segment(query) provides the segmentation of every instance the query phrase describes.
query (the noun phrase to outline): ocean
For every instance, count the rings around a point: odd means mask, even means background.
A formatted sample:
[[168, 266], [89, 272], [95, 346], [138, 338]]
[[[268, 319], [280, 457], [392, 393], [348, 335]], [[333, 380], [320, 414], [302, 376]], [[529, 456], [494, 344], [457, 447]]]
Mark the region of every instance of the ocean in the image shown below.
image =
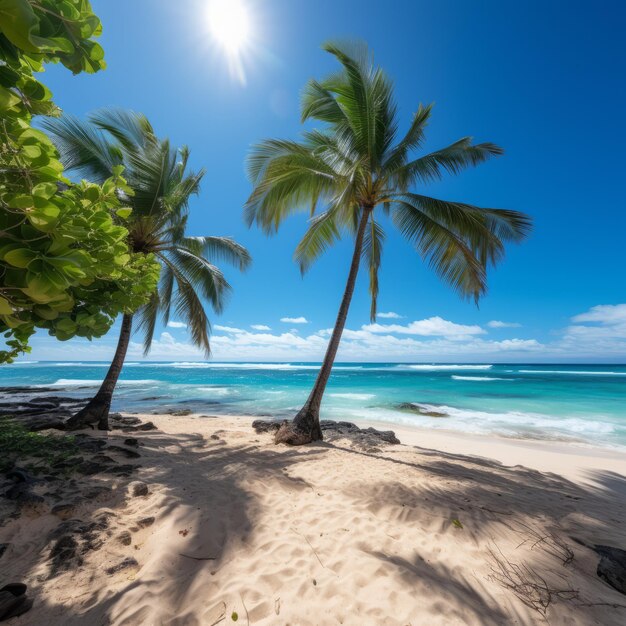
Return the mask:
[[[358, 422], [365, 420], [407, 425], [480, 434], [494, 433], [506, 437], [588, 443], [606, 446], [626, 447], [626, 365], [561, 365], [338, 363], [334, 369], [322, 407], [322, 418]], [[113, 410], [144, 412], [186, 409], [207, 414], [244, 414], [258, 416], [291, 417], [305, 401], [320, 364], [293, 363], [130, 362], [124, 367], [113, 404]], [[0, 367], [0, 387], [53, 387], [57, 396], [87, 397], [93, 394], [106, 372], [109, 363], [81, 362], [23, 362]], [[18, 403], [22, 396], [7, 396]]]

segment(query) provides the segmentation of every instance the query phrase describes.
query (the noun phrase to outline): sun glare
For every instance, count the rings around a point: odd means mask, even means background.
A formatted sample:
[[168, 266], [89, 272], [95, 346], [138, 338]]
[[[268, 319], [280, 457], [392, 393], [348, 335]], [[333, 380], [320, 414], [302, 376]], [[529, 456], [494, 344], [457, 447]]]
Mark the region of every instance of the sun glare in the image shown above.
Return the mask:
[[249, 40], [250, 34], [250, 17], [248, 9], [243, 0], [211, 0], [208, 11], [208, 17], [211, 33], [215, 40], [224, 50], [228, 54], [234, 56], [240, 55]]

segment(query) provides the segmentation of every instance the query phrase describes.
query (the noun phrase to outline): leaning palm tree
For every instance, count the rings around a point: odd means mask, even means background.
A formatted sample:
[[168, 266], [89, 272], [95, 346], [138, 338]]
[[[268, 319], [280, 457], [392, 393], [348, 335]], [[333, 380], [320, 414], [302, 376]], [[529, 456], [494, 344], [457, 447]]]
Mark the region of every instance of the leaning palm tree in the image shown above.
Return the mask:
[[246, 269], [251, 260], [247, 250], [229, 237], [192, 237], [185, 235], [190, 197], [198, 193], [204, 172], [187, 172], [189, 149], [173, 149], [167, 140], [159, 139], [145, 116], [120, 110], [105, 110], [93, 114], [86, 123], [69, 116], [47, 122], [46, 127], [58, 149], [66, 169], [92, 181], [101, 183], [110, 177], [116, 168], [123, 167], [128, 187], [132, 192], [118, 191], [132, 211], [126, 225], [129, 231], [131, 247], [136, 252], [154, 255], [161, 264], [161, 274], [158, 287], [147, 304], [134, 314], [123, 315], [117, 348], [111, 365], [99, 390], [86, 406], [68, 421], [67, 428], [79, 428], [96, 422], [99, 429], [108, 429], [108, 416], [112, 398], [125, 358], [135, 316], [143, 334], [144, 354], [149, 352], [158, 318], [166, 325], [172, 313], [187, 323], [193, 344], [210, 354], [210, 323], [201, 299], [206, 299], [216, 313], [222, 312], [230, 287], [222, 272], [212, 262], [222, 260], [233, 264], [241, 270]]
[[[245, 208], [248, 225], [255, 223], [268, 234], [274, 233], [288, 216], [299, 210], [311, 211], [310, 226], [296, 249], [295, 258], [304, 273], [316, 259], [345, 233], [354, 238], [354, 250], [344, 294], [324, 359], [311, 393], [292, 423], [283, 425], [276, 435], [276, 442], [299, 444], [322, 439], [319, 416], [321, 402], [332, 369], [346, 321], [361, 261], [367, 265], [371, 298], [371, 320], [375, 321], [379, 271], [385, 235], [381, 223], [387, 216], [443, 280], [449, 284], [462, 296], [478, 300], [486, 291], [486, 269], [503, 257], [505, 241], [522, 241], [531, 228], [531, 218], [519, 212], [475, 207], [465, 203], [440, 200], [418, 193], [416, 187], [441, 178], [444, 172], [455, 174], [503, 152], [493, 143], [473, 144], [471, 138], [464, 138], [443, 149], [421, 156], [413, 156], [413, 151], [423, 146], [425, 128], [431, 113], [431, 106], [419, 106], [405, 136], [397, 141], [397, 115], [391, 82], [383, 71], [374, 65], [365, 45], [327, 43], [322, 47], [341, 63], [341, 70], [322, 81], [310, 80], [302, 95], [302, 121], [317, 120], [325, 125], [322, 129], [305, 132], [301, 141], [267, 140], [253, 147], [248, 162], [249, 175], [254, 188]], [[323, 205], [323, 212], [317, 212], [318, 205]]]

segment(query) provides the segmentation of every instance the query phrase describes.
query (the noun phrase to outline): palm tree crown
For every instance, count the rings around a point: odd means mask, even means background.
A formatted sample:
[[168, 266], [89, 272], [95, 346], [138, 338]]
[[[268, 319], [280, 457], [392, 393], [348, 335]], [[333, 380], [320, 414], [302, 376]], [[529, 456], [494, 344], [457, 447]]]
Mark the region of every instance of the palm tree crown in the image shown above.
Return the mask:
[[232, 239], [224, 237], [190, 237], [185, 235], [190, 197], [198, 193], [204, 172], [187, 172], [189, 150], [185, 147], [178, 149], [172, 148], [168, 140], [159, 139], [145, 116], [121, 110], [105, 110], [92, 114], [86, 123], [69, 116], [46, 122], [45, 126], [59, 150], [66, 169], [95, 182], [104, 182], [116, 167], [123, 167], [129, 191], [120, 190], [126, 205], [133, 209], [128, 224], [132, 246], [135, 251], [155, 255], [162, 265], [159, 287], [148, 304], [138, 311], [139, 326], [143, 332], [145, 353], [150, 349], [158, 316], [166, 325], [172, 313], [187, 323], [193, 343], [210, 353], [210, 323], [200, 299], [205, 298], [216, 313], [222, 312], [230, 287], [222, 272], [212, 261], [226, 261], [243, 270], [249, 266], [250, 257], [246, 249]]
[[[486, 269], [504, 256], [504, 242], [520, 242], [530, 230], [531, 222], [527, 215], [509, 210], [481, 208], [464, 203], [440, 200], [415, 192], [415, 187], [440, 179], [445, 172], [454, 174], [503, 153], [502, 149], [491, 143], [474, 144], [471, 138], [465, 137], [440, 150], [416, 157], [413, 152], [423, 146], [426, 126], [433, 106], [419, 106], [404, 137], [398, 140], [397, 112], [391, 82], [381, 68], [375, 67], [364, 45], [327, 43], [323, 48], [335, 56], [342, 66], [342, 70], [321, 81], [309, 80], [302, 97], [302, 121], [316, 120], [326, 124], [324, 129], [304, 132], [301, 141], [267, 140], [255, 146], [248, 160], [248, 170], [254, 189], [246, 206], [246, 217], [249, 224], [256, 223], [267, 233], [275, 231], [286, 217], [300, 209], [312, 213], [309, 228], [296, 249], [295, 257], [303, 272], [331, 245], [345, 233], [356, 234], [361, 218], [367, 217], [361, 253], [369, 271], [371, 318], [375, 320], [379, 270], [384, 240], [378, 209], [392, 221], [440, 277], [463, 296], [477, 300], [487, 291]], [[325, 207], [322, 212], [316, 213], [317, 205]]]

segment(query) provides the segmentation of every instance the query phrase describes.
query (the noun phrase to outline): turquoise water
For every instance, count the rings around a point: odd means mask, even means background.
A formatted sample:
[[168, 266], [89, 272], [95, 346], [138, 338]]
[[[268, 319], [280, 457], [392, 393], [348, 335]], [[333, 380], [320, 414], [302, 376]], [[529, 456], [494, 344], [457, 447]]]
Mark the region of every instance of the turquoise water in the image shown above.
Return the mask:
[[[626, 446], [626, 365], [509, 365], [349, 364], [341, 363], [335, 367], [322, 408], [323, 418], [355, 421], [372, 420], [473, 433], [495, 433], [505, 436], [557, 440], [570, 440], [607, 445]], [[130, 362], [125, 365], [113, 409], [129, 411], [167, 410], [177, 407], [207, 413], [291, 416], [305, 400], [313, 382], [319, 365], [306, 363], [170, 363]], [[55, 395], [86, 397], [92, 394], [106, 372], [107, 363], [25, 362], [0, 368], [0, 386], [54, 387]], [[399, 407], [404, 404], [413, 404], [412, 410]], [[427, 412], [441, 414], [437, 417], [422, 414]], [[9, 396], [19, 402], [21, 396]]]

